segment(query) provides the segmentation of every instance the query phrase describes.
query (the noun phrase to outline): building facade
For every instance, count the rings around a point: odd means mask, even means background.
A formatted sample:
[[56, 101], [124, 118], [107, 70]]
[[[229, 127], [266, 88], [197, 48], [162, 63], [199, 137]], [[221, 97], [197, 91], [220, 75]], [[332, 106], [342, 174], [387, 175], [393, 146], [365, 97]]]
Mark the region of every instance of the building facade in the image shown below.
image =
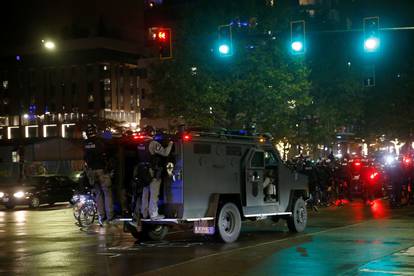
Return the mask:
[[139, 126], [141, 117], [140, 112], [140, 102], [149, 89], [146, 79], [147, 75], [145, 67], [139, 67], [138, 62], [142, 57], [142, 51], [127, 43], [110, 39], [99, 38], [60, 42], [65, 43], [65, 47], [57, 45], [56, 49], [52, 52], [40, 51], [3, 58], [0, 67], [0, 139], [10, 139], [50, 137], [76, 138], [80, 132], [75, 130], [77, 122], [95, 117], [94, 118], [114, 120], [130, 127]]

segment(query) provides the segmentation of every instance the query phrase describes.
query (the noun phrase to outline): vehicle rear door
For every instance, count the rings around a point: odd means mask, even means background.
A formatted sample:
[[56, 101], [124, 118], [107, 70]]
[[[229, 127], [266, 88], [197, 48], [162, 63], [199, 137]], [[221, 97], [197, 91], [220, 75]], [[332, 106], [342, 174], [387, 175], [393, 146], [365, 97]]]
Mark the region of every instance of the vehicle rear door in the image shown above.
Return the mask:
[[252, 206], [258, 206], [263, 204], [263, 186], [265, 166], [265, 152], [260, 149], [251, 148], [248, 153], [245, 160], [244, 164], [245, 168], [245, 189], [244, 191], [245, 203], [247, 207]]

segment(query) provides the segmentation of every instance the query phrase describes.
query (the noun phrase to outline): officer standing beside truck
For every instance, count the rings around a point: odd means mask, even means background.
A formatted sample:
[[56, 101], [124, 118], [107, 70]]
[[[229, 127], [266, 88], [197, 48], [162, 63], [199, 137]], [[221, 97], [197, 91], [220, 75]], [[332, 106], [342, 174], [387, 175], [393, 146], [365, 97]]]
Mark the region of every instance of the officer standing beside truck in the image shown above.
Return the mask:
[[87, 173], [89, 181], [96, 189], [96, 200], [98, 215], [98, 219], [101, 226], [106, 219], [110, 223], [113, 219], [114, 214], [113, 210], [112, 189], [111, 190], [112, 183], [110, 175], [108, 171], [108, 158], [105, 145], [101, 139], [97, 137], [97, 129], [96, 125], [89, 123], [87, 126], [86, 133], [87, 139], [84, 145], [84, 160], [88, 169]]
[[170, 154], [173, 144], [171, 140], [165, 149], [161, 144], [154, 139], [155, 131], [153, 127], [149, 126], [144, 128], [145, 136], [144, 141], [137, 146], [139, 163], [138, 164], [140, 174], [147, 174], [147, 177], [140, 177], [143, 179], [148, 178], [144, 186], [142, 194], [141, 211], [142, 216], [144, 219], [149, 217], [153, 220], [162, 219], [165, 217], [158, 213], [158, 200], [162, 177], [162, 172], [163, 168], [162, 163], [162, 158], [166, 157]]

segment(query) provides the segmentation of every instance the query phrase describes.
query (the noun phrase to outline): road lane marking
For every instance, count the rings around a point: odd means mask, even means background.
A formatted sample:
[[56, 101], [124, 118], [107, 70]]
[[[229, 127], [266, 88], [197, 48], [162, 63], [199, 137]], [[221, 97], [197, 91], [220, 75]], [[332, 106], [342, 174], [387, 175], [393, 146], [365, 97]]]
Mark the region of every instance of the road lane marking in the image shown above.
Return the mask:
[[401, 275], [413, 275], [413, 273], [411, 272], [393, 271], [380, 270], [366, 269], [361, 269], [358, 271], [362, 272], [371, 273], [380, 274], [378, 273], [384, 274]]

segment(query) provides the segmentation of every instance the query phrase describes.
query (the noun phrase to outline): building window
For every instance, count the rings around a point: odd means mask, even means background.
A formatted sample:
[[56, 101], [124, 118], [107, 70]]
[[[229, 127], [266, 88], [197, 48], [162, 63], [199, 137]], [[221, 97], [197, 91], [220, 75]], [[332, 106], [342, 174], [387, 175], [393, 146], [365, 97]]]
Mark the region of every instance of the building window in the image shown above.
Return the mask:
[[101, 90], [104, 90], [102, 91], [101, 92], [101, 96], [102, 94], [104, 95], [103, 100], [104, 98], [104, 108], [107, 109], [111, 109], [112, 107], [112, 95], [111, 86], [111, 82], [110, 78], [106, 78], [103, 80], [103, 84], [101, 86]]
[[28, 138], [34, 138], [38, 137], [38, 126], [36, 125], [30, 125], [25, 127], [25, 137]]
[[2, 85], [3, 89], [8, 89], [9, 85], [9, 81], [7, 80], [3, 80]]
[[43, 137], [54, 137], [58, 136], [57, 125], [55, 124], [50, 124], [48, 125], [43, 125]]
[[19, 126], [11, 126], [13, 127], [8, 127], [7, 130], [7, 139], [13, 139], [20, 138], [19, 131], [20, 133], [20, 129]]
[[132, 88], [130, 91], [130, 110], [133, 111], [135, 110], [135, 100], [134, 91]]
[[122, 90], [124, 89], [120, 90], [119, 101], [119, 109], [122, 110], [124, 109], [124, 90]]
[[88, 82], [87, 87], [87, 92], [89, 93], [93, 93], [93, 89], [94, 91], [93, 86], [93, 82]]
[[88, 97], [88, 108], [89, 110], [93, 110], [94, 108], [94, 97], [91, 93]]
[[76, 128], [74, 123], [71, 123], [67, 124], [62, 124], [61, 129], [61, 136], [64, 138], [75, 138]]

